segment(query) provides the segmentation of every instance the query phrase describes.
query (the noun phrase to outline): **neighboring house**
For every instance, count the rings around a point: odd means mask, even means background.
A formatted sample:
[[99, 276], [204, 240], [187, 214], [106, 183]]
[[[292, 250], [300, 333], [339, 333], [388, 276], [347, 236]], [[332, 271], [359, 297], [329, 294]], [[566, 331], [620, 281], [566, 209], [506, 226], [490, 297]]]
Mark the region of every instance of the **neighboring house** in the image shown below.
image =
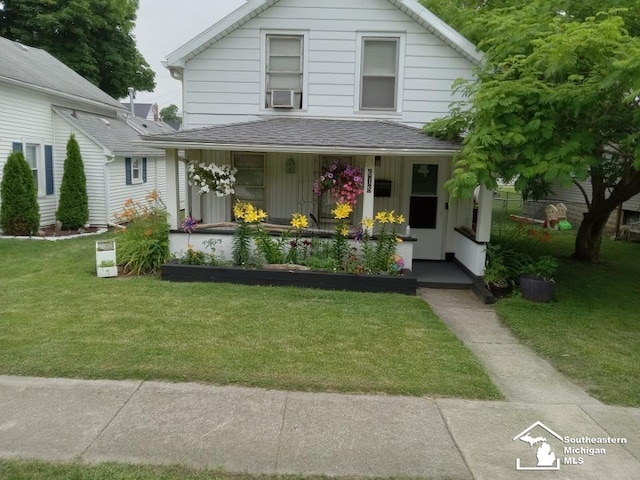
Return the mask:
[[[159, 121], [159, 108], [157, 104], [153, 103], [134, 103], [134, 115], [139, 118], [145, 119], [151, 121]], [[121, 102], [122, 107], [130, 111], [130, 102]]]
[[[491, 220], [491, 192], [482, 189], [476, 226], [472, 201], [452, 200], [443, 185], [452, 173], [452, 157], [461, 147], [427, 136], [419, 130], [424, 124], [447, 113], [451, 102], [460, 98], [450, 88], [457, 78], [473, 79], [473, 70], [483, 59], [473, 45], [414, 0], [346, 0], [336, 1], [280, 0], [252, 0], [169, 55], [166, 64], [173, 76], [183, 81], [183, 129], [178, 133], [143, 138], [148, 145], [168, 149], [168, 200], [172, 210], [177, 208], [176, 196], [184, 185], [171, 164], [181, 149], [191, 161], [231, 164], [238, 168], [236, 195], [222, 199], [210, 194], [199, 196], [190, 188], [188, 211], [206, 223], [230, 221], [235, 200], [248, 200], [265, 209], [273, 220], [288, 220], [293, 212], [313, 213], [321, 223], [330, 226], [330, 206], [313, 194], [313, 184], [327, 164], [335, 159], [363, 168], [366, 188], [351, 219], [353, 226], [381, 210], [392, 210], [407, 217], [410, 227], [402, 254], [409, 258], [436, 260], [455, 259], [475, 275], [482, 275]], [[172, 237], [172, 250], [185, 247], [177, 234]]]
[[55, 142], [54, 157], [64, 159], [66, 155], [66, 142], [72, 133], [78, 142], [84, 163], [89, 197], [90, 223], [94, 224], [117, 223], [116, 215], [121, 211], [126, 200], [130, 198], [144, 203], [144, 199], [149, 192], [156, 190], [164, 197], [166, 190], [166, 172], [164, 150], [136, 145], [140, 134], [154, 134], [172, 132], [171, 128], [162, 124], [134, 117], [127, 114], [119, 114], [114, 118], [53, 106], [54, 116]]
[[[554, 185], [552, 193], [546, 198], [536, 201], [524, 201], [523, 206], [524, 214], [530, 217], [545, 220], [545, 208], [550, 204], [554, 204], [563, 203], [567, 208], [567, 220], [577, 229], [580, 225], [583, 218], [583, 213], [587, 212], [587, 205], [584, 196], [579, 188], [575, 185], [568, 188], [563, 188], [558, 185]], [[616, 209], [610, 216], [605, 228], [605, 232], [611, 234], [616, 234], [616, 230], [621, 226], [640, 221], [640, 195], [636, 195], [622, 205], [620, 209]], [[591, 200], [592, 188], [590, 181], [584, 181], [579, 183]]]
[[0, 119], [0, 179], [5, 161], [13, 150], [21, 150], [33, 170], [37, 185], [41, 227], [54, 224], [69, 135], [75, 134], [79, 144], [84, 163], [89, 201], [89, 224], [106, 225], [114, 221], [114, 216], [127, 198], [143, 200], [149, 191], [156, 189], [164, 196], [166, 192], [164, 150], [134, 146], [139, 134], [170, 132], [168, 127], [134, 118], [115, 100], [43, 50], [22, 45], [0, 37], [0, 104], [2, 108]]

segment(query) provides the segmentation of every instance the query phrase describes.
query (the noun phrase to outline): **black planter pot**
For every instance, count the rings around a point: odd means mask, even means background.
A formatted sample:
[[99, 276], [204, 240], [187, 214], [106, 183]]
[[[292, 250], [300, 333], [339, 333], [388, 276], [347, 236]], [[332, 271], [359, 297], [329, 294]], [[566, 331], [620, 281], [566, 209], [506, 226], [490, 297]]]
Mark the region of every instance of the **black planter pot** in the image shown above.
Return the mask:
[[522, 275], [520, 278], [520, 289], [524, 298], [531, 301], [545, 303], [552, 300], [554, 291], [555, 283], [552, 281], [548, 281], [536, 276], [528, 275]]
[[514, 288], [510, 285], [504, 286], [490, 285], [489, 288], [492, 294], [498, 299], [503, 298], [510, 294]]

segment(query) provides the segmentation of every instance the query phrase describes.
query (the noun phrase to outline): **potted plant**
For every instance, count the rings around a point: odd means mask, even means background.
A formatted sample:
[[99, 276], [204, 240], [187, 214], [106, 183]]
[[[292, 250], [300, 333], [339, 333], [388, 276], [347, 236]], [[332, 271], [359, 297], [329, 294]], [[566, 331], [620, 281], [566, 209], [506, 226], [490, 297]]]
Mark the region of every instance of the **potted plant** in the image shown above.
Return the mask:
[[558, 268], [558, 262], [555, 257], [548, 255], [544, 255], [533, 259], [524, 266], [520, 279], [520, 288], [523, 295], [527, 300], [538, 302], [549, 302], [553, 297], [555, 282], [553, 278]]
[[510, 256], [510, 252], [501, 245], [495, 244], [491, 244], [487, 246], [487, 262], [483, 276], [483, 280], [485, 285], [493, 294], [497, 298], [502, 298], [509, 294], [513, 289], [514, 281], [517, 277], [510, 266], [513, 260]]

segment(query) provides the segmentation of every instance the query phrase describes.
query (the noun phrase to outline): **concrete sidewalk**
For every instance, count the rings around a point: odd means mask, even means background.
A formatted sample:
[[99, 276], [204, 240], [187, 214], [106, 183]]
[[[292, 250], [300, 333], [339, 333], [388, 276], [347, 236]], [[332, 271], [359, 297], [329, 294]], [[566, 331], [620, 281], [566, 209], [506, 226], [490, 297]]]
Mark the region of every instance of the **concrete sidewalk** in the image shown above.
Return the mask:
[[[626, 445], [606, 445], [606, 455], [570, 455], [584, 458], [584, 465], [561, 465], [562, 479], [601, 480], [605, 478], [638, 480], [640, 469], [640, 409], [570, 405], [550, 405], [383, 396], [366, 396], [270, 391], [257, 389], [149, 382], [92, 381], [14, 377], [0, 377], [0, 458], [40, 459], [53, 461], [108, 462], [155, 464], [183, 464], [199, 467], [221, 467], [232, 472], [380, 476], [405, 476], [455, 480], [513, 480], [527, 475], [515, 470], [516, 457], [524, 464], [536, 465], [536, 448], [513, 438], [539, 420], [564, 437], [627, 437]], [[563, 443], [545, 433], [558, 458], [563, 457]], [[538, 472], [542, 475], [554, 476], [552, 472]]]
[[[323, 474], [333, 476], [400, 476], [455, 480], [511, 480], [521, 478], [553, 478], [567, 480], [640, 480], [640, 409], [605, 406], [582, 391], [514, 338], [499, 321], [492, 307], [481, 304], [470, 291], [444, 290], [420, 290], [420, 295], [477, 356], [507, 400], [502, 402], [271, 391], [258, 389], [150, 382], [49, 379], [0, 376], [0, 458], [18, 458], [87, 463], [106, 462], [153, 464], [182, 464], [198, 467], [221, 467], [229, 471], [268, 474]], [[554, 454], [560, 471], [516, 471], [516, 459], [524, 467], [536, 467], [541, 442]], [[603, 439], [624, 438], [628, 443], [594, 443], [588, 439]]]

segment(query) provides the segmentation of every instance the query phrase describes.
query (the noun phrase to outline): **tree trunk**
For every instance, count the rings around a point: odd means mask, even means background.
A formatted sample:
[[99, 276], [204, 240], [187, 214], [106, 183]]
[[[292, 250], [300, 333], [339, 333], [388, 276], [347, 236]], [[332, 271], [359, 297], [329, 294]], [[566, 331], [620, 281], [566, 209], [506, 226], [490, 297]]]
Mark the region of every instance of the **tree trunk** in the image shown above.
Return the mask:
[[604, 229], [612, 211], [601, 211], [597, 215], [591, 212], [584, 213], [584, 218], [576, 236], [575, 247], [575, 251], [571, 258], [581, 261], [594, 262], [599, 260], [601, 242]]

